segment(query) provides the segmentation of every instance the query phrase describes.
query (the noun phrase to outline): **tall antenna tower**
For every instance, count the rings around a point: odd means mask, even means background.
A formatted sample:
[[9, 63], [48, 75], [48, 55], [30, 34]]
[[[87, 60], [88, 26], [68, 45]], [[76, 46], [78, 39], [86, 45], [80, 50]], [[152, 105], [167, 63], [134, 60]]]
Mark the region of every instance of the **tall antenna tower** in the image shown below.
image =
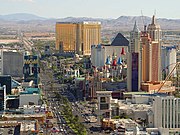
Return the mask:
[[145, 21], [145, 20], [142, 10], [141, 11], [141, 16], [144, 28], [144, 31], [146, 31], [147, 24], [146, 26]]
[[154, 16], [156, 16], [156, 8], [154, 11]]

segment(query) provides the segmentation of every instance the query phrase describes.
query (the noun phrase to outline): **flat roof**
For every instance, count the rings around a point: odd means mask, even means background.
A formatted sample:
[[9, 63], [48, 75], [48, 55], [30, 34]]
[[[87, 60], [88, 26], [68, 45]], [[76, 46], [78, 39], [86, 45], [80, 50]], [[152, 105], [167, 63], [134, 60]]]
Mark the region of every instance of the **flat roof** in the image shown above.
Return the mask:
[[132, 95], [145, 94], [150, 94], [147, 92], [125, 92], [122, 94], [127, 95]]
[[110, 93], [109, 94], [113, 92], [111, 91], [107, 91], [103, 90], [105, 91], [101, 90], [103, 91], [96, 91], [97, 95], [98, 94], [108, 93], [106, 94]]
[[33, 121], [23, 121], [22, 123], [21, 121], [21, 126], [20, 131], [35, 131], [36, 127], [35, 123], [37, 122]]
[[56, 22], [56, 24], [95, 24], [98, 25], [96, 24], [100, 25], [102, 23], [98, 21], [75, 21], [73, 22]]

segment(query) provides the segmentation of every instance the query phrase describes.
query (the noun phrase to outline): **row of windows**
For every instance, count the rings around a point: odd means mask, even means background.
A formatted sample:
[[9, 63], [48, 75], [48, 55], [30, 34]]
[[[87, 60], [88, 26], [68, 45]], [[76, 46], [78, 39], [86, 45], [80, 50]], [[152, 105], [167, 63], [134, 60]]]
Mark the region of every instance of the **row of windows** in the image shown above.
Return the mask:
[[[162, 100], [162, 124], [164, 125], [161, 125], [165, 128], [179, 128], [180, 120], [180, 100], [169, 99], [166, 99]], [[177, 106], [178, 104], [178, 108]]]

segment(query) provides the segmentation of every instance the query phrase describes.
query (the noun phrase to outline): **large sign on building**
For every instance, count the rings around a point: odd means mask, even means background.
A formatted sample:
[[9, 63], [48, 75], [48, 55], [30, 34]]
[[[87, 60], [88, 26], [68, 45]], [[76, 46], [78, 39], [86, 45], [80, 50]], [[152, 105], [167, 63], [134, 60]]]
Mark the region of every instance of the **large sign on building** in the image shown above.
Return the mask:
[[38, 79], [39, 81], [38, 74], [40, 73], [40, 69], [38, 63], [38, 56], [34, 55], [25, 55], [24, 58], [24, 65], [23, 70], [24, 78], [24, 82], [30, 82], [32, 79], [34, 82], [35, 86], [39, 85], [38, 84]]

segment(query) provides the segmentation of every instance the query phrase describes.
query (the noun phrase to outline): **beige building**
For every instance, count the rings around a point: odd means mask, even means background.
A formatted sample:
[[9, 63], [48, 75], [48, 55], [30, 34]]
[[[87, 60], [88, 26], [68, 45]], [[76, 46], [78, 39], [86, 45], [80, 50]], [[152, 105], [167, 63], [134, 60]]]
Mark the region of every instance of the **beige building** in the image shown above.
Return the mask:
[[99, 124], [100, 122], [100, 117], [104, 118], [111, 119], [111, 103], [112, 97], [111, 95], [112, 91], [96, 91], [98, 103], [98, 117], [99, 115], [98, 120]]
[[81, 55], [90, 55], [91, 53], [91, 45], [96, 45], [101, 43], [101, 23], [99, 22], [83, 22], [79, 23], [63, 22], [57, 22], [56, 25], [56, 50], [60, 51], [61, 52], [74, 52]]
[[151, 39], [150, 37], [148, 32], [147, 34], [146, 28], [141, 34], [142, 51], [142, 80], [143, 82], [150, 81], [151, 81], [151, 69], [152, 71], [151, 67], [152, 65], [151, 66], [152, 62], [152, 54], [151, 52], [152, 48], [151, 43]]
[[146, 31], [146, 26], [144, 30], [144, 31], [141, 32], [141, 36], [142, 50], [142, 82], [151, 81], [160, 81], [161, 79], [161, 31], [160, 27], [155, 21], [155, 16], [153, 16], [152, 21], [152, 23], [148, 25], [148, 29]]
[[160, 81], [161, 79], [161, 34], [162, 36], [160, 27], [157, 23], [156, 25], [155, 15], [154, 17], [153, 15], [151, 24], [149, 24], [147, 30], [146, 29], [146, 25], [144, 31], [142, 32], [139, 31], [136, 24], [135, 23], [134, 28], [130, 35], [130, 42], [129, 47], [128, 60], [127, 65], [128, 63], [127, 80], [127, 87], [128, 91], [139, 91], [140, 89], [141, 82], [153, 81]]
[[147, 30], [150, 36], [152, 43], [151, 47], [152, 47], [151, 49], [152, 55], [151, 72], [152, 70], [151, 79], [153, 81], [160, 81], [161, 79], [161, 40], [162, 34], [161, 30], [160, 25], [159, 26], [156, 22], [156, 20], [154, 15], [152, 18], [152, 23], [148, 25], [148, 26]]

